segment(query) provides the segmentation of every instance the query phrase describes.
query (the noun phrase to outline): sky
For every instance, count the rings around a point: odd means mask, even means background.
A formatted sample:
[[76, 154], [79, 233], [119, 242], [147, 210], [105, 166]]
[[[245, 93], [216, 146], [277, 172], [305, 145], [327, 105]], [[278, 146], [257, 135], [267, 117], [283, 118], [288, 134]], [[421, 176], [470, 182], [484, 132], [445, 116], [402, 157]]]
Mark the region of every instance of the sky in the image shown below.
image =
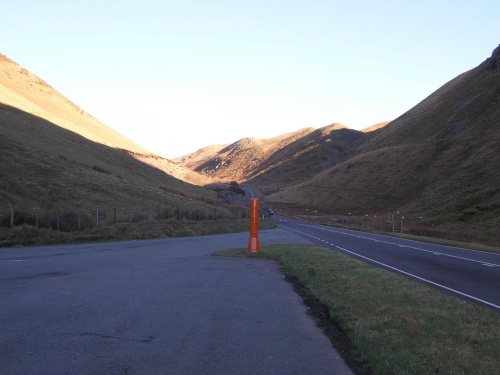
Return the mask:
[[17, 0], [2, 3], [0, 18], [0, 52], [41, 78], [85, 111], [150, 151], [168, 158], [179, 157], [213, 144], [229, 144], [246, 137], [268, 138], [308, 127], [317, 128], [339, 122], [355, 130], [397, 118], [451, 79], [483, 62], [500, 43], [498, 24], [500, 1], [425, 0], [421, 1], [253, 0], [119, 0]]

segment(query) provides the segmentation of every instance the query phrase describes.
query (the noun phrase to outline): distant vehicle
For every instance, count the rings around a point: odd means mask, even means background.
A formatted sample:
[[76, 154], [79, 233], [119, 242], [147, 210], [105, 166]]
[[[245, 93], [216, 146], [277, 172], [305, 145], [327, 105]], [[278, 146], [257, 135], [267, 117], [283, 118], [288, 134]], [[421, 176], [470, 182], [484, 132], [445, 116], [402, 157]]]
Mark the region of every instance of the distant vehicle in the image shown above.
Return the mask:
[[274, 214], [273, 209], [269, 208], [268, 212], [269, 210], [269, 216], [272, 216]]

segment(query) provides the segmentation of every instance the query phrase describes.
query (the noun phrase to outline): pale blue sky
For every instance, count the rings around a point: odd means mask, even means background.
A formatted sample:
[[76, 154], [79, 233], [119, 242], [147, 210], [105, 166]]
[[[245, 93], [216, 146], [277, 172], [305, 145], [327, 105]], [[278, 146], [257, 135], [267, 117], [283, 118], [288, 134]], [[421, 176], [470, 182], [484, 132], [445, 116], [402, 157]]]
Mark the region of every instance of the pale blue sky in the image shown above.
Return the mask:
[[17, 0], [2, 4], [0, 16], [0, 51], [46, 81], [84, 110], [151, 151], [170, 158], [184, 155], [211, 144], [231, 143], [245, 137], [267, 138], [306, 127], [320, 127], [336, 122], [358, 129], [398, 117], [452, 78], [478, 65], [487, 58], [500, 42], [499, 23], [500, 1], [310, 1], [219, 1], [215, 0], [157, 1], [106, 0], [64, 1], [43, 0], [29, 1]]

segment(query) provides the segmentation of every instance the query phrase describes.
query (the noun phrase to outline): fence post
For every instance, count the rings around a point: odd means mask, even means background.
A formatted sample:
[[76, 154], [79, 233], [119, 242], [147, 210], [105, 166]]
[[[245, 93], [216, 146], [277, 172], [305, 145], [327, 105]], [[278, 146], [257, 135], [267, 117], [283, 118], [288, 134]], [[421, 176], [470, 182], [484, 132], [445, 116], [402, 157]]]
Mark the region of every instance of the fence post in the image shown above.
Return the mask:
[[38, 212], [39, 208], [37, 207], [33, 208], [33, 209], [35, 212], [35, 228], [38, 229], [39, 227], [39, 219]]
[[82, 215], [81, 210], [79, 210], [78, 215], [78, 230], [82, 229], [81, 228], [81, 217]]
[[158, 209], [157, 220], [160, 221], [160, 207], [159, 203], [157, 207]]
[[59, 231], [60, 229], [60, 216], [59, 211], [56, 215], [56, 230]]
[[113, 223], [116, 224], [116, 217], [117, 209], [115, 206], [114, 211]]
[[10, 212], [10, 224], [11, 230], [14, 226], [14, 211], [13, 207], [11, 207]]
[[96, 228], [99, 228], [99, 208], [96, 208]]
[[129, 213], [129, 223], [132, 222], [132, 208], [130, 208]]

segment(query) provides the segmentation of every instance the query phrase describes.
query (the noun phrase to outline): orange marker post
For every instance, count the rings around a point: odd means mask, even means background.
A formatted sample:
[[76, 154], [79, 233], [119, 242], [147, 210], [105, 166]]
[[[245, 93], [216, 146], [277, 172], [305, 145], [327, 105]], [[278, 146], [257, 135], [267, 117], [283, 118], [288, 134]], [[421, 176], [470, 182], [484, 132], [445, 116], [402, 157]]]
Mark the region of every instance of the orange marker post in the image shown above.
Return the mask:
[[259, 209], [259, 202], [258, 198], [252, 198], [250, 208], [250, 237], [248, 251], [250, 253], [257, 253], [261, 250], [259, 248], [258, 231]]

